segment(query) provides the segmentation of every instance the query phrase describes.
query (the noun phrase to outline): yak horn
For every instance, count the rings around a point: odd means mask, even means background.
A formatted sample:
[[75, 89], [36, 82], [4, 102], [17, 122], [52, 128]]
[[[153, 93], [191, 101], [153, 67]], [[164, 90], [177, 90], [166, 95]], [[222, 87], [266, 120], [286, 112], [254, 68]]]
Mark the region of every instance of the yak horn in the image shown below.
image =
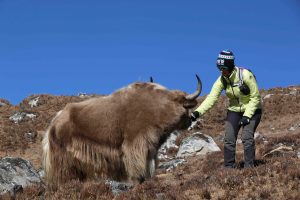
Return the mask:
[[150, 82], [153, 83], [154, 82], [152, 76], [150, 78]]
[[196, 91], [192, 94], [187, 95], [186, 98], [188, 100], [193, 100], [197, 98], [200, 94], [202, 90], [202, 83], [198, 75], [196, 73], [196, 76], [198, 83], [197, 91]]

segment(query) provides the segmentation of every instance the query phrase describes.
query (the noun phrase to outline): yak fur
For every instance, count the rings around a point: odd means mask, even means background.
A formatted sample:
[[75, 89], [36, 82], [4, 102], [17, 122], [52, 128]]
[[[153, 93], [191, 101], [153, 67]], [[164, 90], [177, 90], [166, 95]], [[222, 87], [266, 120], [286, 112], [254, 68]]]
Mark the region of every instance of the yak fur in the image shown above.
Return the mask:
[[133, 182], [140, 182], [152, 176], [154, 172], [156, 164], [157, 151], [161, 145], [174, 130], [186, 129], [190, 124], [189, 109], [197, 105], [197, 100], [187, 101], [186, 97], [186, 93], [176, 90], [168, 90], [164, 87], [155, 83], [146, 83], [139, 82], [131, 84], [117, 91], [110, 95], [93, 98], [77, 103], [70, 103], [54, 117], [43, 139], [43, 164], [48, 183], [56, 186], [71, 179], [77, 179], [84, 180], [88, 178], [110, 178], [115, 180]]

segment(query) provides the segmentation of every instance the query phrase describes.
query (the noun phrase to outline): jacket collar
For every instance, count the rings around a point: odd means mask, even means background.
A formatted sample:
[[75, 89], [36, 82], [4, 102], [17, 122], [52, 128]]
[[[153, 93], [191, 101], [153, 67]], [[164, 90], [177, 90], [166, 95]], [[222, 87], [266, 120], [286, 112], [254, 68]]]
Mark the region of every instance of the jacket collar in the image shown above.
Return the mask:
[[228, 80], [234, 80], [236, 75], [238, 71], [238, 68], [235, 66], [232, 72], [229, 77], [228, 77], [221, 75], [224, 77]]
[[235, 66], [232, 72], [229, 77], [230, 80], [235, 77], [238, 71], [238, 68]]

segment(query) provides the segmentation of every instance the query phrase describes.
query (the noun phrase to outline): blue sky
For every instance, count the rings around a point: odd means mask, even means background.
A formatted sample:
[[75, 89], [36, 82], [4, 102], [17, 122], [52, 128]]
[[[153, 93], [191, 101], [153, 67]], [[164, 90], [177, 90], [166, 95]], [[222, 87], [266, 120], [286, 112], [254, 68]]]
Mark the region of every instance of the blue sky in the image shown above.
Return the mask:
[[222, 1], [212, 0], [208, 1], [194, 0], [154, 0], [150, 1], [138, 0], [114, 0], [110, 1], [98, 0], [0, 0], [0, 97], [8, 100], [15, 105], [31, 94], [76, 95], [80, 92], [103, 94], [109, 94], [130, 83], [137, 81], [148, 81], [151, 75], [155, 81], [171, 89], [179, 89], [190, 93], [196, 89], [195, 73], [199, 74], [203, 82], [203, 95], [208, 93], [219, 74], [215, 64], [218, 53], [223, 49], [231, 49], [236, 55], [236, 64], [250, 68], [256, 75], [260, 88], [283, 87], [300, 84], [300, 0], [264, 0], [240, 1], [232, 0]]

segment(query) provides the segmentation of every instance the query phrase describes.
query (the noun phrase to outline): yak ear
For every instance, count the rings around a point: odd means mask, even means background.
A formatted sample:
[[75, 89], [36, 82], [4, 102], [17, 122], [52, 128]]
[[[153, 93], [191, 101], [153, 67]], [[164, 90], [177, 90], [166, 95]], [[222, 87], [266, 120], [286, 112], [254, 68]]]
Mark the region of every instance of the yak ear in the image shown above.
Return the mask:
[[198, 103], [196, 100], [191, 100], [185, 99], [185, 101], [183, 103], [183, 107], [187, 109], [190, 109], [196, 107]]
[[175, 90], [173, 91], [172, 92], [173, 96], [173, 100], [177, 102], [182, 105], [185, 109], [190, 109], [196, 107], [198, 103], [196, 99], [189, 99], [185, 97], [187, 96], [185, 92], [180, 91], [176, 90]]

